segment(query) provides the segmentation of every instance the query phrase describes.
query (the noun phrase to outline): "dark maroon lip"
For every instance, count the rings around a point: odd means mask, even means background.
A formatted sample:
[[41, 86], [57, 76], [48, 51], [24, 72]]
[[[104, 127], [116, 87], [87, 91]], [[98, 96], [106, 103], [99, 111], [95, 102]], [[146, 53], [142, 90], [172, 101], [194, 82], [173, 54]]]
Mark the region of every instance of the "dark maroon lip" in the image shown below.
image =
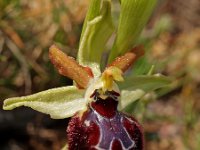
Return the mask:
[[99, 113], [99, 115], [100, 115], [107, 118], [112, 118], [116, 113], [118, 102], [109, 97], [110, 98], [104, 99], [106, 100], [99, 99], [96, 101], [91, 103], [90, 106], [92, 109]]
[[68, 134], [69, 150], [98, 150], [98, 148], [108, 149], [115, 150], [123, 150], [124, 148], [128, 150], [143, 150], [143, 142], [144, 144], [143, 137], [143, 133], [141, 127], [141, 125], [132, 117], [123, 113], [119, 112], [116, 110], [114, 115], [111, 117], [106, 116], [102, 116], [95, 108], [91, 108], [86, 111], [82, 117], [76, 116], [72, 118], [70, 122], [67, 130]]
[[106, 91], [102, 97], [99, 90], [95, 90], [90, 97], [94, 100], [88, 104], [88, 110], [84, 112], [84, 114], [80, 117], [78, 115], [71, 119], [67, 130], [68, 134], [69, 146], [69, 150], [98, 150], [99, 148], [107, 150], [107, 149], [116, 150], [121, 150], [125, 149], [130, 150], [143, 150], [143, 133], [139, 124], [135, 119], [130, 116], [120, 112], [117, 110], [118, 102], [118, 98], [120, 94], [114, 91]]

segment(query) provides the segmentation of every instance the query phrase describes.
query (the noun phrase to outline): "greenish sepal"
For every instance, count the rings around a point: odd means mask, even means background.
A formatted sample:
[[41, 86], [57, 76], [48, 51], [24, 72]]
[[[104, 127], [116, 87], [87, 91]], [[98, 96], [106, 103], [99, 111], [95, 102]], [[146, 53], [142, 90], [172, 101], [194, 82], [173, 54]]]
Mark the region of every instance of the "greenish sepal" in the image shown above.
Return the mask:
[[54, 119], [60, 119], [67, 118], [72, 116], [76, 113], [80, 111], [84, 110], [87, 104], [86, 100], [82, 97], [84, 97], [84, 90], [80, 90], [73, 86], [68, 86], [70, 87], [62, 87], [51, 89], [37, 93], [32, 95], [19, 97], [9, 98], [4, 101], [3, 108], [5, 110], [11, 110], [18, 107], [23, 106], [31, 107], [31, 108], [35, 110], [43, 113], [48, 114]]
[[139, 89], [132, 91], [126, 90], [122, 90], [121, 95], [121, 99], [119, 100], [118, 109], [119, 111], [123, 111], [126, 107], [130, 105], [137, 100], [141, 98], [146, 94], [143, 90]]

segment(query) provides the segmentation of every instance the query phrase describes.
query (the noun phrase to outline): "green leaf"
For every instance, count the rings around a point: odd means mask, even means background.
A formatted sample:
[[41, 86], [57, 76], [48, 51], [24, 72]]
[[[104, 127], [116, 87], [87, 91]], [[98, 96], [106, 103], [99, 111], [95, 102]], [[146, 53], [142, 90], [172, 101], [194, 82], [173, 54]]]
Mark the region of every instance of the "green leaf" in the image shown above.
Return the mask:
[[[78, 60], [81, 65], [92, 67], [91, 68], [95, 76], [99, 76], [101, 73], [100, 68], [100, 64], [103, 53], [105, 51], [105, 47], [108, 40], [112, 34], [114, 30], [114, 28], [111, 15], [111, 1], [109, 0], [101, 0], [103, 1], [98, 0], [98, 2], [94, 0], [92, 3], [89, 11], [83, 28], [83, 32], [80, 43], [79, 47]], [[103, 7], [99, 8], [101, 5], [98, 3], [102, 2], [102, 6]], [[98, 14], [98, 10], [100, 10], [99, 16]], [[92, 5], [97, 4], [97, 7]], [[97, 10], [94, 9], [95, 7]], [[93, 6], [94, 8], [91, 7]]]
[[147, 60], [146, 56], [145, 56], [143, 57], [142, 57], [135, 62], [133, 66], [133, 68], [131, 74], [132, 75], [143, 75], [147, 74], [151, 67], [151, 65]]
[[118, 27], [117, 34], [114, 44], [109, 57], [109, 63], [113, 61], [113, 59], [120, 55], [121, 55], [133, 48], [134, 44], [136, 44], [138, 37], [148, 20], [148, 19], [152, 13], [154, 7], [157, 1], [158, 0], [121, 0], [121, 10], [119, 23]]
[[118, 105], [118, 110], [121, 111], [128, 106], [136, 101], [142, 97], [146, 94], [143, 90], [139, 89], [132, 91], [126, 90], [122, 90], [121, 94], [121, 98]]
[[124, 82], [119, 83], [119, 85], [120, 89], [127, 90], [136, 90], [140, 89], [146, 92], [149, 92], [166, 86], [170, 84], [171, 83], [171, 79], [167, 77], [160, 75], [152, 75], [148, 76], [144, 75], [140, 75], [142, 76], [138, 76], [126, 77], [124, 81]]
[[43, 113], [48, 114], [54, 119], [61, 119], [73, 116], [73, 115], [79, 111], [84, 110], [86, 106], [86, 101], [87, 100], [83, 99], [84, 93], [84, 91], [83, 90], [79, 90], [75, 87], [73, 86], [69, 86], [71, 87], [63, 87], [51, 89], [44, 91], [28, 96], [10, 98], [5, 100], [4, 102], [3, 109], [6, 110], [11, 110], [17, 107], [24, 106], [30, 107], [35, 110]]

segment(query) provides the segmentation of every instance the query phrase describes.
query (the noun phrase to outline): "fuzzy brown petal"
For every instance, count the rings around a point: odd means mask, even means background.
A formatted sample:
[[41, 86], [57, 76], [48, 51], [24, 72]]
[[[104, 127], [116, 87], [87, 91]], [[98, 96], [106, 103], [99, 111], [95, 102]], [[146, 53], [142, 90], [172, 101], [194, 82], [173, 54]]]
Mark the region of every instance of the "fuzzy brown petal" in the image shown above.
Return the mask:
[[120, 69], [124, 72], [129, 69], [129, 68], [137, 59], [143, 55], [144, 55], [144, 51], [143, 46], [138, 46], [134, 48], [130, 51], [121, 56], [117, 57], [112, 63], [108, 65], [108, 67], [113, 66], [114, 66]]
[[49, 50], [49, 57], [51, 61], [58, 70], [60, 74], [65, 76], [73, 80], [77, 83], [79, 88], [87, 88], [89, 81], [92, 77], [88, 72], [86, 68], [78, 64], [75, 59], [69, 56], [62, 52], [59, 48], [54, 45], [52, 45]]

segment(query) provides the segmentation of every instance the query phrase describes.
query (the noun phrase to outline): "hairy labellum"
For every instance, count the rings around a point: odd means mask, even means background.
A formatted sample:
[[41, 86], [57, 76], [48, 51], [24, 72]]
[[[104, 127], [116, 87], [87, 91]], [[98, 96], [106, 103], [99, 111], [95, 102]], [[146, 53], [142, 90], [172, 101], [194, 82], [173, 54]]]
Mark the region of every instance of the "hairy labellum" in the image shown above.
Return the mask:
[[69, 123], [67, 131], [68, 135], [69, 150], [143, 150], [143, 133], [142, 135], [141, 127], [135, 119], [129, 116], [117, 111], [117, 105], [118, 103], [117, 98], [119, 94], [113, 91], [110, 91], [106, 94], [109, 96], [105, 98], [107, 99], [102, 99], [99, 95], [98, 91], [96, 89], [93, 95], [95, 101], [91, 102], [88, 110], [80, 118], [78, 115], [73, 117]]

